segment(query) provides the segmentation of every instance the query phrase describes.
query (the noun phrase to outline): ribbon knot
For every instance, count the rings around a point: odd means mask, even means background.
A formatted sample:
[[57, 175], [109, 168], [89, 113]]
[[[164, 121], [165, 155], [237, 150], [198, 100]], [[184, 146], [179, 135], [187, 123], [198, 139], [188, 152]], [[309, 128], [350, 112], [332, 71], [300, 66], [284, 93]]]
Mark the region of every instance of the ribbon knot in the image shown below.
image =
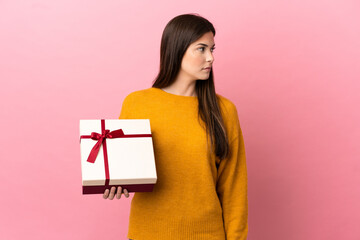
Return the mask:
[[106, 129], [105, 132], [102, 133], [102, 137], [105, 138], [106, 138], [110, 131], [111, 130]]
[[110, 130], [106, 129], [104, 133], [100, 134], [96, 132], [92, 132], [90, 136], [91, 139], [94, 140], [100, 140], [102, 138], [113, 138], [113, 135], [110, 134]]

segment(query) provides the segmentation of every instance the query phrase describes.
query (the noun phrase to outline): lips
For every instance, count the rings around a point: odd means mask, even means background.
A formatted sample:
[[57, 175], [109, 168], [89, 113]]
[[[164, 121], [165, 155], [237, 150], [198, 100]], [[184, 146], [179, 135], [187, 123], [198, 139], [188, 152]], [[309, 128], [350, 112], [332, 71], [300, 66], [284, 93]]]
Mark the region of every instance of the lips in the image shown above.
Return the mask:
[[211, 67], [205, 67], [207, 68], [203, 68], [206, 69], [211, 69]]

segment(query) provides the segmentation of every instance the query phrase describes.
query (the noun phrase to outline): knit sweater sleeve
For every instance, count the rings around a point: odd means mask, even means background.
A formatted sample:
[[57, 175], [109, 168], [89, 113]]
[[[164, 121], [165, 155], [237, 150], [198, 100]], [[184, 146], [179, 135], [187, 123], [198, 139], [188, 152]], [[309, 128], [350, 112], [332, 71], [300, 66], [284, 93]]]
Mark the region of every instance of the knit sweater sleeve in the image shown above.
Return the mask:
[[243, 137], [239, 122], [237, 110], [235, 105], [231, 103], [231, 106], [228, 112], [228, 122], [227, 122], [229, 137], [230, 156], [222, 160], [221, 161], [218, 167], [217, 188], [217, 192], [222, 206], [224, 226], [227, 240], [244, 240], [247, 238], [248, 228], [248, 210], [247, 187], [247, 172], [245, 150]]

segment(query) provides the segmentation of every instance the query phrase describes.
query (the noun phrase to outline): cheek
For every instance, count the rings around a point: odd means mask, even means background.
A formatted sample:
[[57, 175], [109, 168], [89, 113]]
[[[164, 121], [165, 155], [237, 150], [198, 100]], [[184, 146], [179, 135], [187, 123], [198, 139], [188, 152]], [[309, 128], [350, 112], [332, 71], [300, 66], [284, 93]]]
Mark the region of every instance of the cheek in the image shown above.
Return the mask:
[[204, 63], [204, 61], [203, 57], [195, 52], [189, 52], [184, 55], [182, 63], [182, 67], [185, 71], [190, 72], [196, 72], [203, 67]]
[[194, 62], [193, 64], [193, 59], [191, 57], [187, 57], [185, 58], [184, 56], [182, 63], [182, 67], [185, 71], [189, 72], [193, 68]]

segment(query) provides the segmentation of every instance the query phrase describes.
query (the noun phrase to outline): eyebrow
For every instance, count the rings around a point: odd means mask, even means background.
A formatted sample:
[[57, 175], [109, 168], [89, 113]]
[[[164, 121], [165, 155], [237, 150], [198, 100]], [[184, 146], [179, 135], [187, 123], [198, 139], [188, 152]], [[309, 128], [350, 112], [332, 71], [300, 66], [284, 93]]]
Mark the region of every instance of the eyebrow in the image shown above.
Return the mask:
[[[196, 45], [200, 45], [208, 47], [208, 45], [203, 43], [200, 43]], [[216, 45], [214, 44], [212, 47], [214, 47]]]

